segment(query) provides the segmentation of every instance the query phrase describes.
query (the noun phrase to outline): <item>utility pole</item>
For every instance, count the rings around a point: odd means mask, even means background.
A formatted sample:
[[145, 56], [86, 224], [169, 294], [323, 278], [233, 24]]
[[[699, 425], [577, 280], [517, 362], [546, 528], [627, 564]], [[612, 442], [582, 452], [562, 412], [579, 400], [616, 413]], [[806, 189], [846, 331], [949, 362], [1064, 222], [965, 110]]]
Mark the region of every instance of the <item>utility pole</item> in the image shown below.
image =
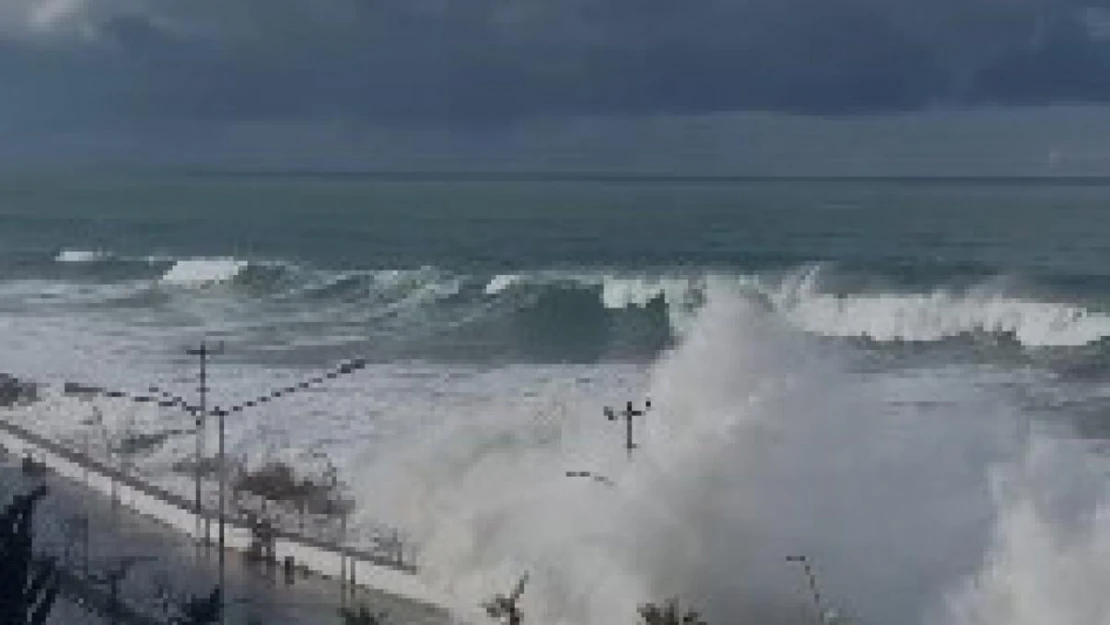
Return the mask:
[[[208, 414], [207, 407], [207, 363], [210, 356], [223, 353], [223, 342], [211, 346], [207, 341], [202, 340], [198, 348], [188, 348], [185, 354], [198, 357], [199, 363], [199, 405], [195, 415], [196, 442], [194, 470], [195, 474], [195, 510], [197, 522], [196, 533], [199, 538], [201, 534], [203, 524], [203, 543], [209, 543], [208, 523], [203, 519], [202, 486], [202, 464], [204, 448], [204, 440], [206, 420]], [[220, 441], [222, 454], [222, 416], [220, 421], [221, 433]], [[219, 557], [223, 560], [222, 548]]]
[[[218, 519], [218, 552], [219, 586], [222, 599], [225, 593], [225, 533], [226, 477], [225, 446], [225, 418], [227, 411], [217, 408], [214, 412], [218, 418], [219, 441], [218, 448], [219, 492]], [[221, 603], [220, 618], [220, 623], [224, 623], [224, 611]]]
[[[211, 346], [206, 340], [202, 340], [198, 348], [186, 349], [187, 354], [199, 358], [199, 405], [195, 423], [197, 432], [195, 493], [198, 523], [201, 523], [202, 506], [201, 491], [203, 448], [206, 420], [209, 414], [207, 398], [208, 386], [207, 364], [210, 356], [223, 354], [223, 342]], [[225, 578], [225, 541], [223, 520], [224, 514], [223, 506], [225, 470], [224, 459], [224, 420], [222, 412], [219, 416], [218, 431], [219, 436], [218, 453], [218, 466], [220, 485], [218, 549], [219, 587], [223, 593]], [[204, 541], [207, 545], [210, 539], [209, 526], [206, 517], [204, 521]], [[201, 531], [198, 525], [198, 536]], [[221, 609], [221, 624], [223, 616]]]
[[817, 584], [816, 576], [812, 568], [811, 563], [807, 556], [803, 555], [794, 555], [785, 557], [787, 562], [801, 564], [807, 579], [813, 602], [816, 618], [817, 625], [822, 625], [825, 621], [825, 614], [822, 605], [822, 599]]
[[[210, 413], [218, 417], [218, 458], [219, 482], [218, 541], [219, 591], [221, 599], [220, 623], [224, 620], [223, 597], [227, 596], [225, 585], [225, 543], [226, 489], [225, 418], [229, 415], [236, 414], [291, 394], [306, 390], [342, 376], [351, 374], [366, 367], [366, 360], [357, 359], [342, 363], [332, 370], [328, 372], [286, 387], [275, 389], [269, 393], [248, 401], [226, 408], [216, 407]], [[201, 348], [196, 350], [202, 359], [201, 387], [203, 390], [205, 381], [204, 354], [222, 353], [223, 347], [222, 342], [218, 347], [219, 352], [214, 352], [202, 343]], [[203, 392], [201, 398], [201, 414], [208, 414]]]
[[631, 460], [633, 451], [637, 446], [634, 441], [633, 426], [633, 418], [645, 415], [647, 411], [651, 409], [651, 401], [646, 399], [643, 411], [634, 409], [632, 400], [627, 402], [625, 410], [619, 413], [608, 407], [603, 408], [603, 412], [609, 421], [616, 421], [623, 416], [626, 422], [626, 442], [625, 446], [629, 460]]

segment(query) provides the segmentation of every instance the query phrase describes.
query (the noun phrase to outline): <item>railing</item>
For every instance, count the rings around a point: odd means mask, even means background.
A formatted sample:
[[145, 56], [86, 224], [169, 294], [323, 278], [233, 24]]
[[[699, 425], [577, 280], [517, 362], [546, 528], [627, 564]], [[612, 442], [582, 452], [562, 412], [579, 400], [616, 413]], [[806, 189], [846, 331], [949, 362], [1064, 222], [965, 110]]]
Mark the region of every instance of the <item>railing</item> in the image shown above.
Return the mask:
[[[6, 420], [0, 419], [0, 430], [76, 465], [89, 472], [101, 475], [127, 487], [191, 515], [195, 514], [194, 502], [136, 477], [106, 463]], [[292, 543], [325, 551], [375, 565], [407, 573], [416, 573], [416, 567], [410, 562], [406, 562], [396, 534], [387, 534], [371, 539], [375, 546], [373, 550], [352, 546], [332, 537], [307, 535], [299, 532], [299, 519], [283, 512], [273, 516], [280, 521], [273, 529], [273, 537]], [[230, 515], [224, 519], [227, 526], [250, 531], [251, 527], [243, 515]], [[218, 515], [207, 505], [200, 515], [211, 522], [218, 521]], [[269, 505], [281, 510], [282, 505], [269, 501]], [[314, 520], [312, 525], [320, 525]]]

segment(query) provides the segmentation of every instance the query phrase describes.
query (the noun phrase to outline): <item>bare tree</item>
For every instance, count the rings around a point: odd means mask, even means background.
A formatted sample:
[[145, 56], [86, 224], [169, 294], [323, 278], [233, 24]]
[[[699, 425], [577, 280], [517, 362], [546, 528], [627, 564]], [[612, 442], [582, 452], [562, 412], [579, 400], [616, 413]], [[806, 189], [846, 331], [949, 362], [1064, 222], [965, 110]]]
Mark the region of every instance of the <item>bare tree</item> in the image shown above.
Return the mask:
[[518, 582], [514, 589], [509, 595], [498, 595], [483, 605], [491, 618], [504, 619], [507, 625], [521, 625], [523, 616], [518, 604], [528, 578], [527, 572]]
[[345, 625], [386, 625], [387, 614], [383, 612], [373, 613], [365, 606], [359, 606], [358, 610], [346, 607], [340, 609], [339, 613]]

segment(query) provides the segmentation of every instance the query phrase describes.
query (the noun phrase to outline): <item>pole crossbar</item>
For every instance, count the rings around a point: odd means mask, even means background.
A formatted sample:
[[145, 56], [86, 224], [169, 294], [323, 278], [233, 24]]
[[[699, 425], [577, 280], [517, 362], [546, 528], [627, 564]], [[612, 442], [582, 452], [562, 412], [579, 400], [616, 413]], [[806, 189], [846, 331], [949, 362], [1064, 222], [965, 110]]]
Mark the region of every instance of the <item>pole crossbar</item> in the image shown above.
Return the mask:
[[624, 410], [619, 412], [608, 406], [604, 407], [603, 412], [604, 416], [610, 421], [616, 421], [622, 418], [625, 420], [626, 430], [626, 437], [625, 446], [628, 457], [631, 461], [633, 452], [638, 446], [634, 441], [633, 426], [635, 417], [640, 417], [645, 415], [652, 407], [650, 399], [645, 401], [643, 410], [635, 409], [632, 401], [628, 401]]

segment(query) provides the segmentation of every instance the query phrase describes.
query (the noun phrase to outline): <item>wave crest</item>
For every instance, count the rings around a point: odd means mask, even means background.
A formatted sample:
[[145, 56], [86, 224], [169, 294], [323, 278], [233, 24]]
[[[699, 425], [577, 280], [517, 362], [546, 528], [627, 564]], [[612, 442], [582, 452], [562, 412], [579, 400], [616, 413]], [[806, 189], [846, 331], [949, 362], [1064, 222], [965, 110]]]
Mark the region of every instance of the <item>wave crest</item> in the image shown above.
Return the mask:
[[[1098, 344], [1110, 336], [1110, 312], [1071, 300], [1034, 297], [1012, 285], [982, 283], [968, 287], [940, 286], [915, 291], [875, 285], [876, 276], [852, 274], [818, 264], [802, 266], [791, 271], [665, 270], [654, 271], [541, 269], [499, 273], [465, 273], [438, 267], [386, 269], [325, 270], [279, 261], [247, 261], [232, 257], [150, 257], [139, 260], [91, 250], [62, 250], [54, 260], [67, 263], [98, 263], [91, 270], [108, 282], [127, 280], [172, 290], [227, 285], [252, 313], [275, 314], [269, 303], [280, 302], [281, 310], [309, 323], [362, 323], [384, 319], [450, 328], [487, 324], [508, 331], [504, 322], [513, 318], [548, 328], [542, 334], [565, 337], [584, 326], [595, 328], [597, 336], [612, 332], [651, 338], [650, 345], [659, 345], [659, 336], [681, 337], [687, 332], [696, 313], [714, 293], [737, 292], [779, 314], [793, 326], [814, 335], [832, 338], [864, 338], [877, 343], [927, 343], [978, 335], [1002, 335], [1027, 348], [1073, 347]], [[76, 290], [86, 286], [62, 285]]]
[[197, 258], [177, 260], [161, 277], [160, 282], [165, 285], [192, 287], [205, 286], [229, 282], [249, 266], [248, 262], [228, 257], [226, 258]]
[[838, 294], [822, 292], [818, 284], [818, 274], [813, 272], [800, 279], [787, 280], [772, 299], [776, 307], [798, 328], [814, 334], [837, 338], [861, 337], [880, 342], [933, 342], [964, 335], [980, 333], [1009, 335], [1026, 347], [1074, 347], [1094, 343], [1110, 335], [1110, 315], [1074, 304], [1018, 298], [984, 287], [961, 292], [939, 289], [925, 293]]
[[112, 258], [112, 254], [108, 252], [100, 250], [65, 249], [58, 252], [55, 258], [55, 262], [62, 263], [89, 263], [107, 260]]

